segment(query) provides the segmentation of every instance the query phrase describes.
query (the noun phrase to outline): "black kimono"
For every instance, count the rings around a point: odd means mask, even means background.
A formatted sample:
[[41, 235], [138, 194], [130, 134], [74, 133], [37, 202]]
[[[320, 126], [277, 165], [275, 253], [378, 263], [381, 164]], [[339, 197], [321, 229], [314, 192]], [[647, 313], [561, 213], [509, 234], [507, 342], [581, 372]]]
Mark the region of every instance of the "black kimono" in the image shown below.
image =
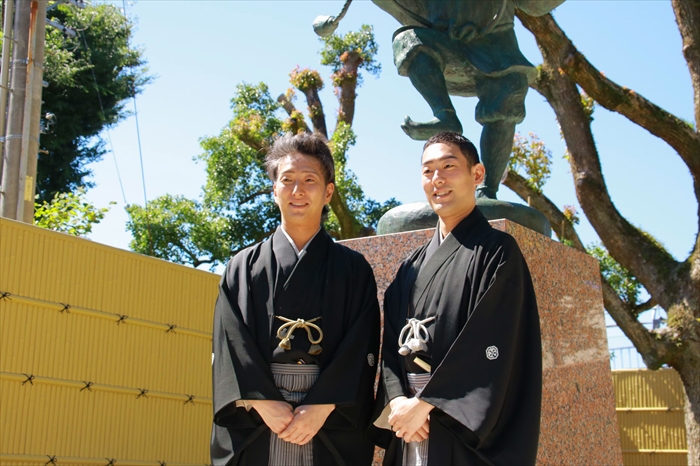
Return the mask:
[[[414, 252], [401, 266], [394, 281], [386, 291], [382, 373], [382, 381], [373, 419], [378, 419], [391, 399], [408, 395], [406, 374], [425, 372], [413, 359], [419, 357], [431, 366], [431, 377], [417, 397], [436, 407], [431, 411], [427, 466], [460, 465], [523, 465], [535, 463], [539, 436], [542, 382], [542, 364], [540, 330], [536, 300], [529, 270], [516, 242], [510, 235], [492, 228], [476, 207], [473, 212], [455, 227], [440, 245], [438, 240], [439, 230], [430, 243]], [[430, 336], [426, 350], [403, 356], [399, 355], [398, 335], [410, 316], [422, 320], [432, 316], [436, 319], [425, 324]], [[377, 423], [369, 429], [376, 442], [387, 449], [384, 465], [401, 465], [403, 443], [385, 428], [376, 428]]]
[[[292, 246], [280, 228], [269, 240], [242, 251], [230, 260], [222, 277], [215, 313], [213, 340], [213, 391], [214, 421], [211, 446], [212, 464], [217, 465], [268, 465], [271, 432], [255, 410], [236, 406], [236, 400], [284, 400], [273, 379], [270, 362], [317, 364], [321, 370], [318, 378], [306, 395], [303, 404], [335, 404], [336, 408], [312, 441], [314, 465], [370, 465], [374, 446], [365, 434], [371, 416], [379, 337], [379, 311], [375, 279], [371, 268], [362, 255], [334, 242], [324, 230], [319, 231], [299, 260]], [[323, 330], [322, 351], [317, 355], [308, 354], [310, 344], [304, 329], [297, 329], [288, 352], [278, 348], [277, 329], [284, 323], [273, 316], [283, 316], [292, 320], [322, 317], [314, 323]]]

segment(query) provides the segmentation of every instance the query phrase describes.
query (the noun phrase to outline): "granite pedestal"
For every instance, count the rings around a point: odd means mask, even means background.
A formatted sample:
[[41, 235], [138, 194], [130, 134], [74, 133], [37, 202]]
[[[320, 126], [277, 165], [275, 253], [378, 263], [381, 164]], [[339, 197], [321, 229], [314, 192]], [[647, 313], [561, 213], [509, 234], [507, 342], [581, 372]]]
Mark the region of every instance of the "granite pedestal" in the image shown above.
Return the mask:
[[[517, 241], [530, 268], [538, 301], [543, 346], [543, 391], [541, 428], [538, 465], [622, 464], [622, 458], [607, 343], [598, 263], [595, 259], [508, 220], [490, 221], [493, 227], [511, 234]], [[394, 277], [399, 265], [413, 250], [430, 240], [434, 230], [430, 229], [343, 241], [345, 245], [363, 253], [374, 269], [381, 304], [384, 291]]]

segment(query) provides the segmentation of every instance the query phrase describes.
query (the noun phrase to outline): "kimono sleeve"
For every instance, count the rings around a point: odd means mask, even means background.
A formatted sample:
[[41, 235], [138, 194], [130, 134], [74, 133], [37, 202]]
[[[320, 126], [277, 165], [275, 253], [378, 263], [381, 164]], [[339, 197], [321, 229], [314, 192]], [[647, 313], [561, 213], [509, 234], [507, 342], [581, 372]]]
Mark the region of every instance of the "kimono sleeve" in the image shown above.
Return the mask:
[[521, 425], [538, 432], [541, 397], [541, 346], [537, 308], [529, 271], [515, 241], [509, 236], [499, 253], [493, 256], [480, 277], [469, 277], [473, 287], [472, 292], [480, 296], [457, 338], [432, 373], [430, 380], [417, 396], [441, 410], [434, 417], [439, 420], [443, 412], [478, 436], [476, 448], [488, 446], [491, 438], [497, 438], [509, 423]]
[[244, 408], [236, 409], [236, 400], [256, 400], [267, 399], [284, 401], [275, 384], [268, 364], [260, 352], [249, 326], [254, 319], [247, 312], [249, 299], [247, 274], [245, 260], [240, 254], [232, 259], [222, 277], [219, 289], [219, 294], [216, 304], [213, 331], [213, 350], [214, 356], [212, 365], [213, 389], [214, 421], [217, 425], [231, 427], [248, 427], [255, 424]]
[[353, 258], [357, 266], [352, 274], [356, 279], [351, 281], [354, 287], [345, 294], [353, 297], [349, 310], [350, 314], [342, 341], [327, 366], [323, 368], [318, 378], [304, 399], [304, 404], [335, 404], [336, 408], [326, 422], [325, 428], [355, 428], [360, 422], [367, 422], [371, 407], [376, 368], [374, 362], [368, 360], [368, 355], [372, 353], [374, 360], [378, 359], [380, 331], [380, 313], [377, 298], [376, 282], [371, 268], [364, 258], [360, 256]]

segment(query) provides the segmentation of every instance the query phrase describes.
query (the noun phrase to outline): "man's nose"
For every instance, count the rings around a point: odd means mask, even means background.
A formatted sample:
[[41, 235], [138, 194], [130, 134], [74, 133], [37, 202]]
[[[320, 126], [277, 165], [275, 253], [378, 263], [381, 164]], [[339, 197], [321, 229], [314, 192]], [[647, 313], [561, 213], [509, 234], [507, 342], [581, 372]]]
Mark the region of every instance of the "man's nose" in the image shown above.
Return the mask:
[[433, 174], [432, 181], [433, 184], [441, 184], [445, 182], [444, 178], [441, 174], [440, 170], [435, 170]]
[[300, 182], [296, 182], [294, 183], [293, 192], [291, 192], [295, 195], [300, 195], [304, 194], [304, 188], [302, 183]]

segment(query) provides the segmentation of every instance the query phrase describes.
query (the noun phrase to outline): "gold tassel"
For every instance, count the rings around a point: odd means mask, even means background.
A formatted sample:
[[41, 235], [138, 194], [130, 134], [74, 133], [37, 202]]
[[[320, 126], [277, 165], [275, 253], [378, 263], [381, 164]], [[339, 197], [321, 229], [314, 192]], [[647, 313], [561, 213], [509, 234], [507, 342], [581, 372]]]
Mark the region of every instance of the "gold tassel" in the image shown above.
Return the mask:
[[277, 345], [281, 348], [285, 350], [290, 350], [291, 348], [290, 339], [287, 337], [286, 337], [281, 340], [281, 342]]
[[320, 345], [316, 344], [312, 344], [308, 352], [311, 355], [317, 355], [321, 353], [322, 351], [322, 349]]

